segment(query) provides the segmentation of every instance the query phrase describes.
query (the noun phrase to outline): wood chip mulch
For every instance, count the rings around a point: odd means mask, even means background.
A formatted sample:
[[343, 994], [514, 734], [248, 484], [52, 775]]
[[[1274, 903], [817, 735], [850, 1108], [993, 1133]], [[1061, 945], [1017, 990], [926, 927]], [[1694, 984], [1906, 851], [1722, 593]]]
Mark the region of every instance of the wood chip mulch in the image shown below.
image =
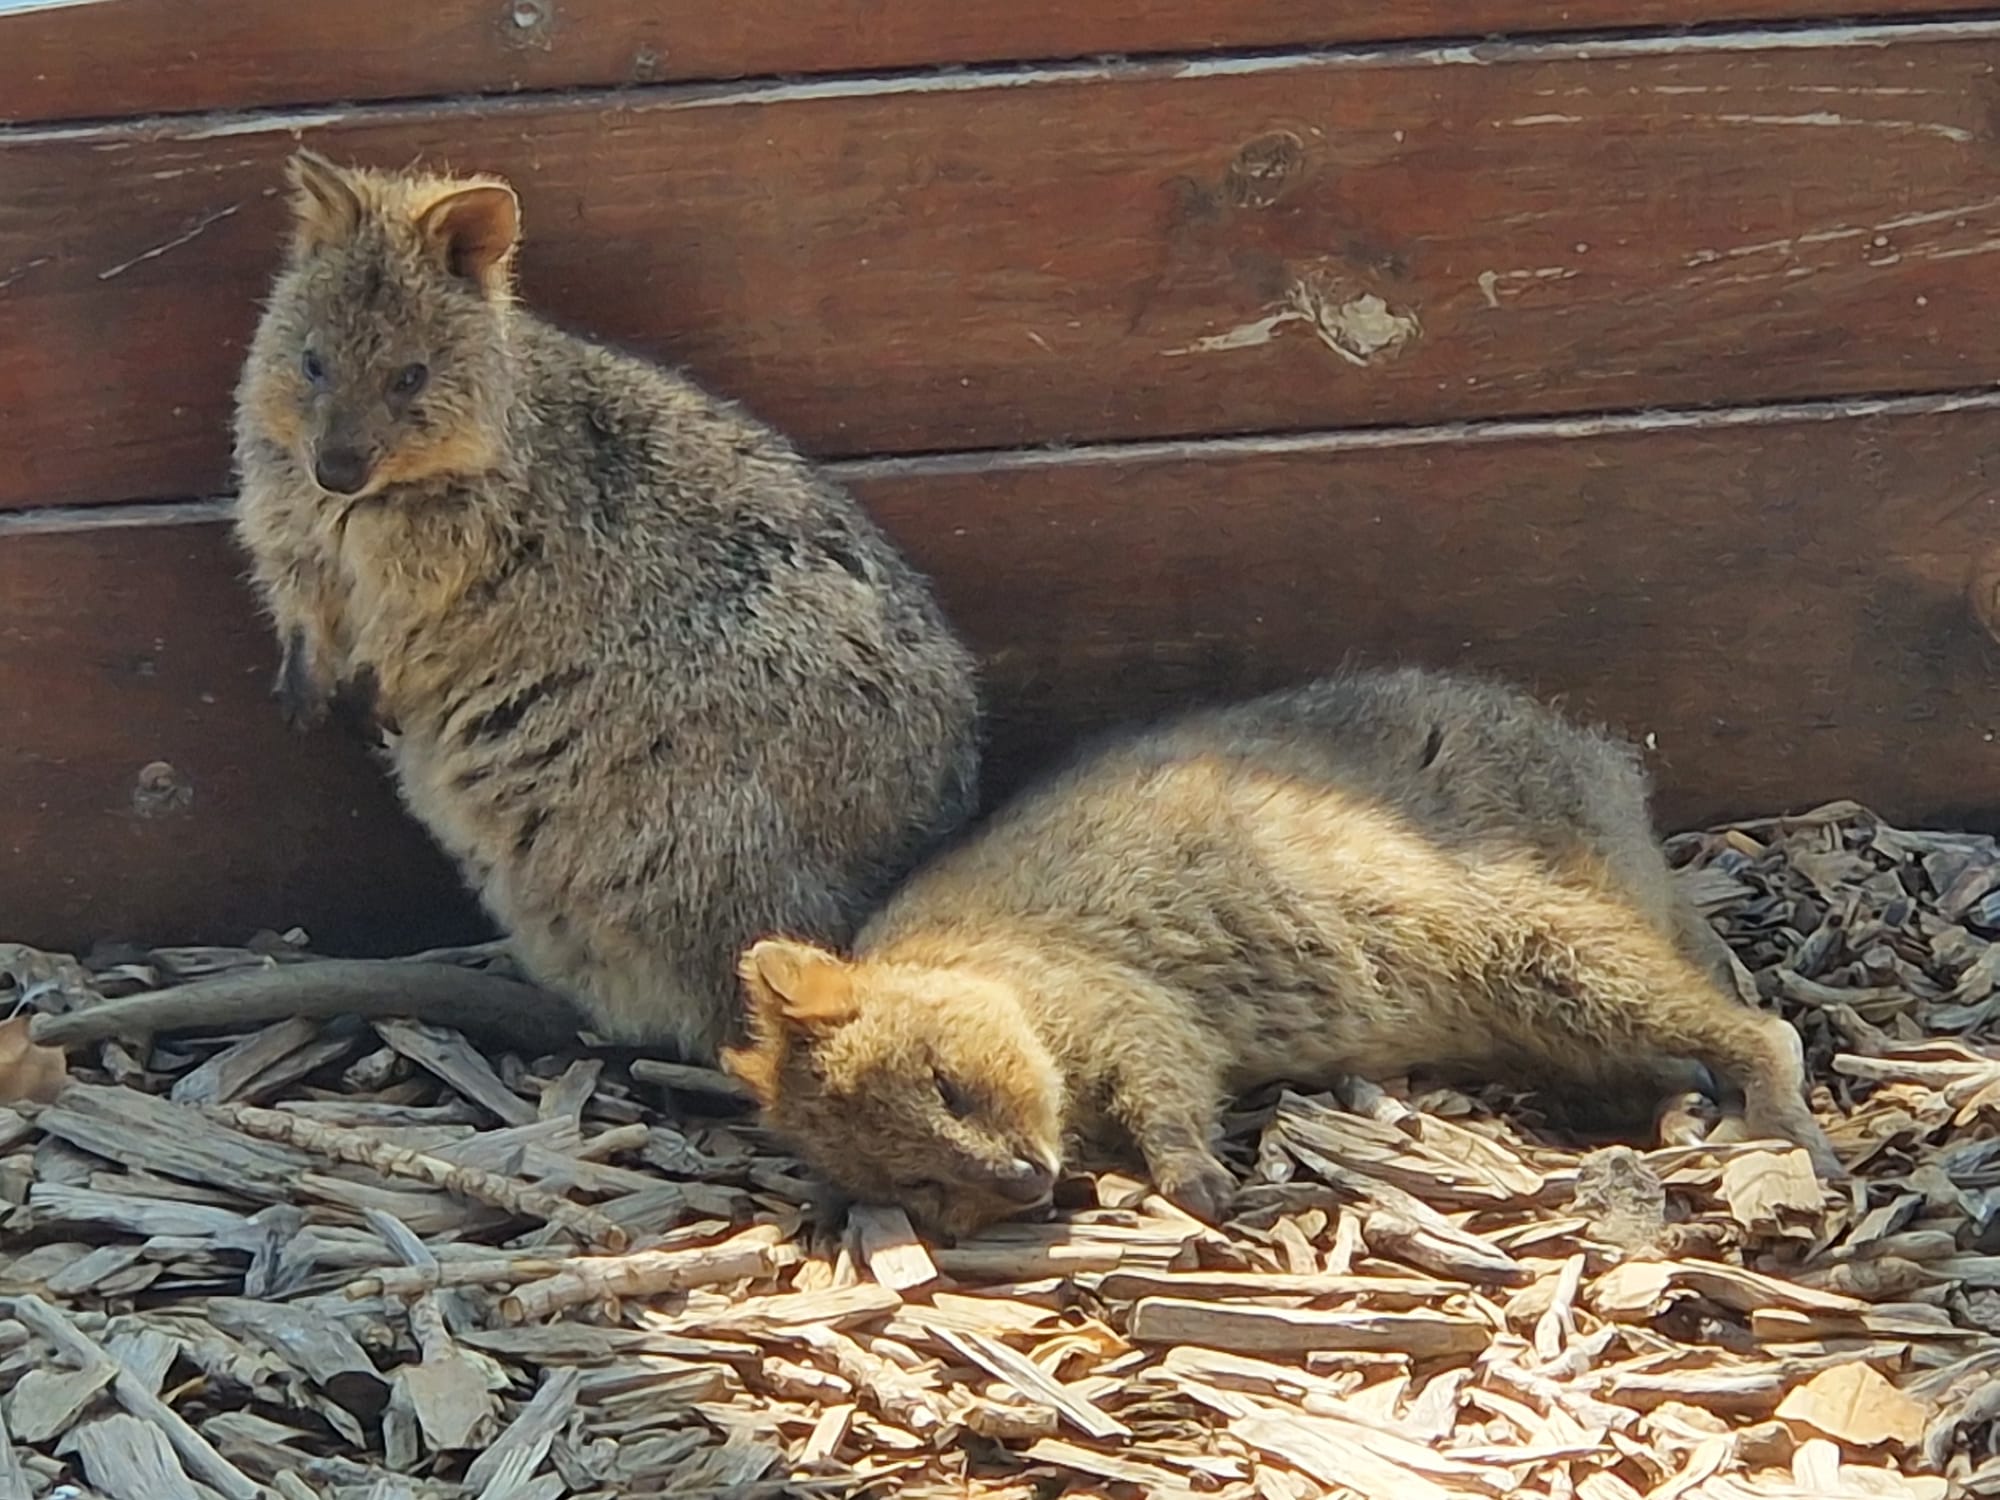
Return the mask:
[[[1514, 1097], [1361, 1085], [1247, 1101], [1230, 1139], [1248, 1184], [1231, 1224], [1205, 1229], [1115, 1171], [1076, 1181], [1060, 1222], [1017, 1225], [950, 1247], [920, 1241], [897, 1210], [823, 1214], [802, 1171], [758, 1131], [720, 1075], [608, 1053], [520, 1059], [421, 1024], [287, 1021], [235, 1035], [37, 1048], [27, 1020], [216, 972], [310, 961], [297, 935], [240, 949], [107, 952], [84, 960], [0, 949], [0, 1129], [0, 1500], [56, 1494], [126, 1500], [648, 1497], [732, 1495], [1391, 1497], [1395, 1500], [1782, 1500], [2000, 1495], [2000, 850], [1985, 836], [1903, 832], [1843, 803], [1806, 815], [1676, 838], [1673, 857], [1742, 960], [1742, 983], [1801, 1025], [1829, 1134], [1858, 1175], [1851, 1192], [1821, 1193], [1799, 1152], [1731, 1143], [1694, 1108], [1667, 1114], [1659, 1150], [1566, 1142]], [[441, 958], [504, 964], [489, 948]]]

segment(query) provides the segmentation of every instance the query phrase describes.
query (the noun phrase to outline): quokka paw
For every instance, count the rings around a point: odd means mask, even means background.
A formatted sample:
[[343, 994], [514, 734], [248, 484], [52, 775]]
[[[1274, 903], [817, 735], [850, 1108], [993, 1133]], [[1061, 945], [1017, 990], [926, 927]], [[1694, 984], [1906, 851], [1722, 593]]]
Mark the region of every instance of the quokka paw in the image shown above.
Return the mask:
[[282, 720], [288, 729], [299, 734], [318, 728], [328, 721], [332, 701], [325, 695], [302, 695], [291, 691], [288, 685], [281, 683], [273, 692]]
[[1802, 1132], [1794, 1138], [1796, 1143], [1807, 1151], [1816, 1173], [1824, 1184], [1832, 1185], [1846, 1183], [1852, 1174], [1835, 1152], [1830, 1141], [1815, 1122], [1809, 1133]]
[[1157, 1164], [1154, 1169], [1155, 1182], [1161, 1194], [1178, 1207], [1209, 1224], [1220, 1223], [1237, 1196], [1239, 1185], [1233, 1173], [1213, 1156], [1204, 1152], [1185, 1155]]
[[330, 716], [347, 734], [368, 744], [377, 745], [400, 733], [400, 725], [382, 707], [378, 674], [372, 665], [364, 664], [337, 686], [330, 697]]
[[302, 632], [294, 631], [286, 644], [271, 694], [287, 727], [298, 733], [317, 728], [328, 719], [332, 705], [331, 687], [318, 681]]
[[1746, 1111], [1744, 1123], [1747, 1134], [1754, 1138], [1787, 1140], [1806, 1151], [1818, 1176], [1826, 1184], [1846, 1182], [1850, 1174], [1821, 1127], [1803, 1103], [1786, 1107], [1775, 1109], [1753, 1107]]

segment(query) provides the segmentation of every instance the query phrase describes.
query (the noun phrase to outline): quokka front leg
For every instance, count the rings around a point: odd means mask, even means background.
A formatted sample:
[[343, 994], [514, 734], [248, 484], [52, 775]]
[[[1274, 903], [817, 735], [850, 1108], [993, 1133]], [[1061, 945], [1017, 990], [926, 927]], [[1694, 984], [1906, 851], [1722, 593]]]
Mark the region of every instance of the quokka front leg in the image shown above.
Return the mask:
[[341, 686], [343, 656], [338, 595], [318, 565], [301, 559], [281, 569], [265, 584], [265, 592], [280, 641], [281, 659], [271, 692], [288, 727], [300, 732], [320, 726], [329, 718]]
[[1163, 1046], [1158, 1038], [1135, 1039], [1131, 1047], [1121, 1048], [1115, 1074], [1109, 1082], [1108, 1113], [1128, 1133], [1162, 1196], [1209, 1224], [1221, 1221], [1239, 1188], [1235, 1176], [1216, 1156], [1209, 1142], [1219, 1123], [1223, 1087], [1213, 1067], [1203, 1063], [1194, 1047]]
[[320, 726], [329, 717], [337, 683], [324, 662], [324, 652], [316, 650], [304, 626], [295, 625], [284, 632], [279, 666], [270, 692], [287, 727], [298, 733]]

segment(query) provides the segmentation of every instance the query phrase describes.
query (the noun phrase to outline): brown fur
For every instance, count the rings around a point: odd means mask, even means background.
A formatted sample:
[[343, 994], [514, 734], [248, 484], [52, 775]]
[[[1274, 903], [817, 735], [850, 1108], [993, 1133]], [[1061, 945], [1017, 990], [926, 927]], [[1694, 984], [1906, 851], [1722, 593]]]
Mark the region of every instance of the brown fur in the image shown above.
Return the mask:
[[294, 721], [316, 723], [345, 692], [369, 698], [407, 804], [458, 861], [537, 978], [577, 1001], [600, 1033], [710, 1057], [741, 1014], [732, 967], [743, 942], [774, 927], [844, 943], [863, 913], [974, 802], [976, 705], [970, 664], [919, 578], [852, 502], [767, 428], [674, 373], [559, 331], [515, 306], [509, 286], [519, 207], [505, 182], [338, 168], [307, 153], [294, 162], [296, 233], [250, 352], [238, 394], [239, 533], [285, 649], [278, 693]]
[[1790, 1027], [1723, 994], [1727, 950], [1677, 894], [1648, 822], [1642, 774], [1632, 753], [1504, 686], [1402, 670], [1358, 675], [1187, 718], [1087, 756], [920, 870], [862, 930], [853, 962], [786, 939], [756, 944], [742, 962], [756, 1039], [725, 1058], [809, 1161], [857, 1197], [900, 1200], [934, 1229], [961, 1234], [1045, 1193], [1069, 1136], [1124, 1135], [1171, 1198], [1204, 1215], [1218, 1212], [1234, 1185], [1208, 1143], [1226, 1097], [1262, 1083], [1429, 1070], [1646, 1094], [1687, 1087], [1690, 1058], [1743, 1088], [1752, 1130], [1804, 1144], [1824, 1171], [1839, 1168], [1804, 1102], [1801, 1046]]

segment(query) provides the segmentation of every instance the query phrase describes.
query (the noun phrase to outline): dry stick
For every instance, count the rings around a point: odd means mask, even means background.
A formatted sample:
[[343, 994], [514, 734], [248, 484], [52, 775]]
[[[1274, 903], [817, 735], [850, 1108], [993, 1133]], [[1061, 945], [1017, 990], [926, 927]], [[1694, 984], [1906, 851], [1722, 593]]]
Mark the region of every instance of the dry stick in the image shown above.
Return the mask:
[[544, 1251], [528, 1255], [510, 1257], [502, 1253], [442, 1263], [435, 1267], [389, 1267], [349, 1283], [345, 1295], [354, 1301], [380, 1296], [412, 1296], [432, 1289], [475, 1286], [508, 1287], [557, 1275], [569, 1264], [569, 1257], [551, 1257]]
[[900, 1367], [866, 1349], [843, 1333], [822, 1325], [807, 1325], [794, 1331], [794, 1336], [830, 1361], [840, 1375], [856, 1388], [883, 1417], [921, 1437], [945, 1425], [946, 1415], [930, 1391]]
[[369, 1168], [387, 1176], [417, 1181], [467, 1199], [491, 1205], [515, 1216], [540, 1220], [553, 1225], [591, 1246], [619, 1252], [629, 1244], [629, 1231], [603, 1213], [517, 1180], [382, 1142], [362, 1132], [327, 1125], [278, 1111], [237, 1104], [210, 1111], [215, 1117], [255, 1137], [290, 1145], [320, 1156]]
[[68, 1320], [60, 1311], [30, 1293], [13, 1299], [13, 1313], [18, 1320], [86, 1370], [107, 1364], [114, 1368], [113, 1391], [128, 1413], [151, 1423], [162, 1432], [192, 1474], [230, 1500], [264, 1500], [266, 1492], [231, 1463], [125, 1365]]
[[639, 1058], [630, 1064], [631, 1076], [638, 1081], [741, 1103], [754, 1103], [754, 1096], [747, 1087], [731, 1076], [715, 1069], [661, 1059]]
[[641, 1252], [614, 1259], [571, 1259], [556, 1274], [523, 1287], [502, 1300], [501, 1311], [510, 1322], [521, 1323], [572, 1307], [614, 1298], [642, 1297], [761, 1276], [771, 1271], [773, 1250], [784, 1236], [774, 1225], [755, 1226], [720, 1244], [681, 1250]]
[[[456, 1351], [432, 1289], [424, 1288], [411, 1298], [406, 1308], [409, 1325], [417, 1344], [422, 1362], [434, 1362], [448, 1357]], [[427, 1245], [396, 1217], [377, 1209], [364, 1210], [364, 1221], [410, 1269], [434, 1276], [441, 1264]]]
[[1072, 1392], [1022, 1354], [983, 1334], [940, 1326], [934, 1329], [935, 1336], [998, 1380], [1002, 1380], [1029, 1399], [1058, 1411], [1088, 1436], [1097, 1439], [1132, 1437], [1132, 1429], [1084, 1398]]
[[407, 1017], [505, 1039], [519, 1046], [551, 1049], [574, 1043], [582, 1020], [563, 997], [505, 977], [455, 965], [394, 960], [319, 960], [232, 972], [213, 978], [99, 1003], [66, 1014], [37, 1016], [29, 1028], [35, 1042], [62, 1047], [116, 1036], [256, 1025], [290, 1018], [327, 1019], [347, 1015], [369, 1018]]

